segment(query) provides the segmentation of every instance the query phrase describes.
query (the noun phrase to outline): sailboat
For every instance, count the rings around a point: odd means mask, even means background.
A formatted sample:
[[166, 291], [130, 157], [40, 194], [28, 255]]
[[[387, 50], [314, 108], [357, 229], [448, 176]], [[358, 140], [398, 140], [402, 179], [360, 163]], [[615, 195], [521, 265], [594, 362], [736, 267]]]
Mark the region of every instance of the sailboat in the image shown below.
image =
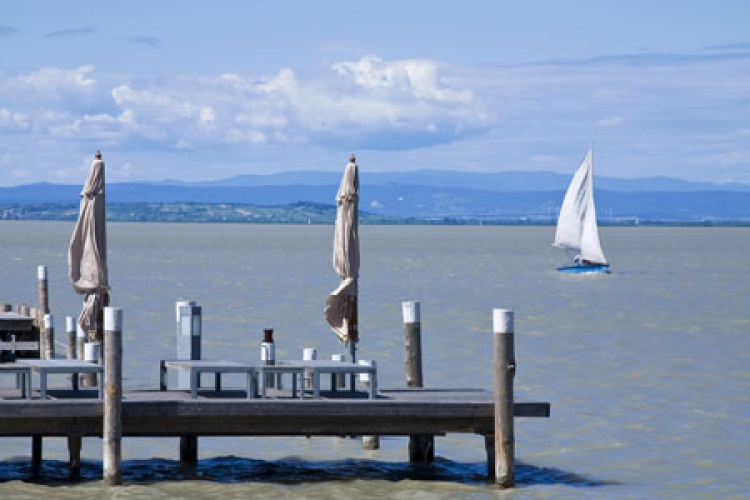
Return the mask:
[[573, 264], [557, 268], [559, 272], [576, 273], [586, 273], [593, 272], [610, 273], [609, 265], [603, 253], [599, 237], [593, 191], [593, 169], [592, 152], [590, 148], [582, 163], [576, 172], [565, 195], [559, 216], [553, 245], [577, 253]]

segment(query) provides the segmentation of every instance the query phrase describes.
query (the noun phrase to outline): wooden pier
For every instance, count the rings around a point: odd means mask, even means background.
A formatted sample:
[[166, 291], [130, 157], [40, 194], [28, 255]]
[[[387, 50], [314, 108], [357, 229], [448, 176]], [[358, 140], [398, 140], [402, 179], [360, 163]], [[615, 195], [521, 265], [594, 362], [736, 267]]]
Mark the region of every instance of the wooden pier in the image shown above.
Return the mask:
[[[8, 331], [0, 339], [0, 347], [19, 361], [3, 371], [17, 376], [17, 388], [0, 389], [0, 437], [31, 437], [31, 464], [41, 464], [44, 437], [67, 437], [71, 478], [79, 477], [82, 438], [99, 436], [103, 441], [104, 482], [109, 485], [121, 484], [122, 437], [178, 437], [180, 461], [194, 464], [198, 459], [198, 439], [202, 436], [361, 436], [377, 446], [377, 436], [409, 436], [409, 461], [428, 463], [434, 460], [435, 436], [459, 433], [484, 435], [489, 476], [501, 487], [515, 486], [514, 418], [522, 417], [550, 417], [549, 402], [525, 402], [515, 397], [513, 387], [516, 368], [512, 310], [493, 309], [494, 363], [494, 390], [422, 387], [419, 303], [404, 303], [407, 387], [402, 389], [379, 389], [374, 364], [345, 368], [346, 363], [312, 362], [274, 365], [274, 374], [299, 376], [311, 369], [315, 381], [310, 399], [278, 387], [258, 389], [257, 383], [265, 384], [267, 366], [254, 367], [234, 362], [162, 361], [154, 372], [160, 387], [152, 389], [124, 389], [122, 383], [122, 309], [104, 307], [104, 365], [74, 360], [76, 349], [68, 349], [69, 361], [54, 361], [54, 351], [40, 347], [54, 344], [50, 318], [45, 338], [41, 333], [40, 314], [20, 306], [16, 315], [8, 303], [3, 305], [0, 320]], [[104, 376], [98, 390], [78, 388], [76, 374], [82, 362]], [[191, 377], [191, 390], [167, 390], [166, 369], [189, 369]], [[220, 373], [241, 372], [248, 378], [244, 388], [221, 388]], [[46, 372], [71, 374], [71, 389], [62, 389], [46, 385]], [[213, 389], [197, 389], [201, 369], [216, 374]], [[337, 391], [337, 374], [351, 371], [350, 388]], [[331, 375], [331, 391], [320, 390], [320, 371]], [[355, 387], [355, 372], [367, 375], [367, 387]], [[45, 288], [40, 284], [40, 311], [47, 311]], [[39, 389], [32, 388], [31, 379], [33, 372], [41, 377]], [[27, 330], [38, 337], [19, 343], [19, 336], [28, 336]], [[25, 362], [24, 355], [50, 361]], [[76, 335], [68, 335], [69, 344]], [[299, 380], [299, 391], [305, 390]]]
[[[157, 389], [123, 392], [121, 415], [123, 437], [181, 437], [180, 460], [190, 463], [198, 459], [197, 440], [198, 436], [315, 436], [370, 435], [387, 436], [440, 435], [463, 433], [483, 435], [486, 440], [489, 473], [494, 470], [494, 397], [492, 392], [478, 389], [380, 389], [377, 399], [369, 399], [366, 392], [322, 391], [320, 399], [299, 399], [292, 396], [291, 391], [270, 390], [268, 399], [247, 399], [245, 389], [228, 388], [218, 392], [212, 389], [199, 391], [198, 398], [193, 400], [189, 390], [161, 391]], [[69, 438], [71, 473], [75, 477], [82, 437], [102, 437], [104, 407], [95, 390], [48, 389], [48, 400], [22, 399], [17, 389], [4, 389], [0, 394], [0, 437], [25, 436]], [[514, 402], [515, 417], [550, 417], [550, 404], [544, 402]], [[38, 456], [32, 456], [32, 462], [41, 462], [41, 446], [37, 445]]]

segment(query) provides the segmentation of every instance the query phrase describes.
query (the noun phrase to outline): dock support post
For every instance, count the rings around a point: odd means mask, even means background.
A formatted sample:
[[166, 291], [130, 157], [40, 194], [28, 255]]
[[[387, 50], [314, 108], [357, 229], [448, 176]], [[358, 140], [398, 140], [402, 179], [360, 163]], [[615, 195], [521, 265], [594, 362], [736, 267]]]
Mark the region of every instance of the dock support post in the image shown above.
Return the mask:
[[[415, 301], [402, 302], [402, 307], [406, 352], [405, 361], [406, 379], [407, 387], [414, 388], [420, 388], [424, 386], [423, 381], [421, 335], [420, 303]], [[413, 463], [434, 463], [434, 436], [427, 434], [409, 436], [409, 460]]]
[[75, 320], [76, 336], [76, 355], [77, 359], [84, 360], [85, 356], [86, 333], [80, 325], [77, 320]]
[[81, 435], [69, 435], [67, 439], [68, 443], [69, 455], [70, 478], [76, 480], [81, 478], [81, 459], [82, 437]]
[[77, 355], [76, 322], [74, 317], [70, 316], [66, 316], [66, 332], [67, 338], [66, 355], [67, 359], [76, 359]]
[[495, 437], [494, 433], [492, 434], [486, 434], [483, 436], [485, 441], [485, 447], [487, 458], [487, 473], [489, 478], [495, 478], [495, 462], [496, 464], [495, 455]]
[[122, 481], [122, 458], [121, 454], [122, 432], [121, 405], [122, 399], [122, 309], [105, 306], [104, 313], [105, 356], [104, 371], [104, 396], [103, 451], [104, 481], [106, 485], [120, 485]]
[[42, 463], [43, 443], [43, 436], [35, 433], [32, 437], [32, 448], [31, 459], [32, 467], [36, 468], [40, 467]]
[[[67, 338], [66, 355], [67, 359], [76, 359], [77, 346], [76, 337], [76, 322], [74, 317], [70, 316], [66, 316], [66, 330]], [[74, 373], [71, 376], [71, 385], [75, 391], [78, 387], [78, 374]]]
[[180, 462], [184, 464], [196, 464], [198, 460], [198, 436], [194, 434], [187, 434], [180, 437]]
[[494, 470], [495, 484], [506, 488], [515, 487], [514, 420], [514, 394], [513, 387], [516, 368], [514, 349], [514, 317], [512, 311], [503, 309], [493, 309], [495, 387], [494, 450], [495, 465]]
[[41, 265], [38, 268], [39, 311], [38, 312], [39, 316], [37, 320], [40, 325], [44, 316], [50, 312], [49, 305], [48, 280], [47, 266]]
[[[380, 440], [378, 435], [363, 435], [361, 438], [363, 450], [380, 450]], [[374, 383], [369, 374], [364, 373], [359, 375], [359, 379], [360, 387], [366, 391], [371, 391], [371, 384]], [[376, 361], [369, 360], [358, 360], [357, 365], [374, 366]]]
[[42, 355], [42, 359], [50, 360], [55, 358], [54, 339], [54, 329], [53, 316], [49, 313], [44, 315], [43, 329], [44, 333], [41, 339], [42, 340], [41, 344], [44, 346]]

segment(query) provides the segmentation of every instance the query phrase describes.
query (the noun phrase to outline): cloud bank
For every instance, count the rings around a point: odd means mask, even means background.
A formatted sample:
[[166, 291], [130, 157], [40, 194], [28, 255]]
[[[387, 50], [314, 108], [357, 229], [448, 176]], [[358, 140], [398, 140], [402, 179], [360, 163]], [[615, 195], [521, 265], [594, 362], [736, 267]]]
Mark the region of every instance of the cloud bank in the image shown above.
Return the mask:
[[[73, 68], [48, 67], [25, 73], [0, 73], [0, 140], [3, 151], [0, 163], [14, 172], [8, 184], [41, 180], [79, 183], [93, 150], [99, 148], [118, 154], [128, 166], [113, 175], [138, 179], [177, 177], [196, 179], [275, 171], [293, 167], [322, 168], [314, 159], [342, 158], [352, 151], [368, 151], [382, 169], [459, 168], [478, 170], [542, 169], [570, 171], [591, 143], [600, 151], [605, 175], [640, 176], [658, 172], [677, 176], [686, 169], [699, 173], [694, 178], [750, 182], [750, 84], [750, 55], [733, 53], [698, 57], [650, 56], [610, 58], [582, 61], [555, 61], [519, 66], [456, 67], [429, 60], [387, 60], [373, 55], [335, 63], [310, 76], [285, 67], [270, 75], [225, 74], [142, 78], [99, 74], [91, 64]], [[31, 150], [47, 170], [46, 178], [23, 166]], [[160, 42], [152, 38], [132, 41], [149, 47]]]

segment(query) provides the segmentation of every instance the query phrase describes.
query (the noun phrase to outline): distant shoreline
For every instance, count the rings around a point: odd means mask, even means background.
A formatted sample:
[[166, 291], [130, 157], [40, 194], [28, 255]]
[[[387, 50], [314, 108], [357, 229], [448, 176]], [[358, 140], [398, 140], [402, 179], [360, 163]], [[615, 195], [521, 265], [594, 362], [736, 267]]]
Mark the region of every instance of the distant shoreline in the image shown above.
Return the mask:
[[[232, 203], [107, 203], [107, 220], [112, 222], [202, 223], [277, 224], [331, 225], [335, 222], [336, 208], [332, 205], [307, 202], [268, 206]], [[485, 225], [502, 226], [554, 226], [556, 221], [545, 216], [521, 215], [513, 217], [465, 216], [400, 217], [383, 215], [360, 210], [360, 225], [426, 225], [471, 226]], [[59, 203], [0, 203], [0, 221], [75, 221], [78, 216], [79, 204]], [[708, 218], [697, 220], [646, 219], [634, 217], [622, 217], [614, 219], [604, 217], [599, 220], [599, 226], [606, 227], [663, 226], [668, 227], [750, 227], [750, 220], [739, 220]]]

